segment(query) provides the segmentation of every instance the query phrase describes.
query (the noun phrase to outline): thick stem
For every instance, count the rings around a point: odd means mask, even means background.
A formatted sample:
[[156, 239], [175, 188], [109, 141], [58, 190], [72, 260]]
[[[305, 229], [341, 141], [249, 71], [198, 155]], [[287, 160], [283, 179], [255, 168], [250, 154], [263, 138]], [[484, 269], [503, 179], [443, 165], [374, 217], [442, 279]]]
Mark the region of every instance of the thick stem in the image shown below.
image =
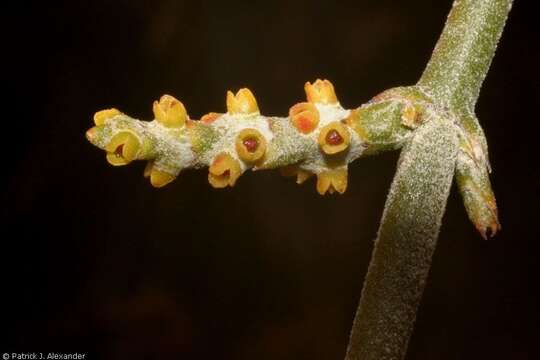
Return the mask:
[[435, 48], [432, 56], [418, 84], [426, 89], [438, 103], [462, 114], [472, 114], [477, 100], [482, 83], [486, 75], [494, 54], [513, 0], [456, 0], [449, 15], [443, 32]]
[[454, 125], [443, 119], [435, 119], [419, 128], [411, 142], [403, 149], [398, 168], [387, 201], [373, 255], [361, 296], [361, 300], [352, 329], [346, 360], [369, 360], [400, 359], [404, 357], [429, 269], [454, 172], [458, 141]]
[[[373, 255], [365, 281], [359, 306], [352, 329], [346, 360], [376, 360], [387, 359], [398, 360], [404, 358], [431, 263], [455, 167], [458, 148], [456, 130], [450, 121], [435, 120], [420, 127], [409, 144], [404, 148], [386, 204]], [[435, 104], [435, 111], [447, 112], [459, 120], [462, 128], [482, 139], [481, 129], [473, 113], [482, 83], [486, 75], [513, 0], [456, 0], [428, 65], [418, 84], [425, 93], [429, 94]], [[487, 147], [477, 140], [484, 152]]]

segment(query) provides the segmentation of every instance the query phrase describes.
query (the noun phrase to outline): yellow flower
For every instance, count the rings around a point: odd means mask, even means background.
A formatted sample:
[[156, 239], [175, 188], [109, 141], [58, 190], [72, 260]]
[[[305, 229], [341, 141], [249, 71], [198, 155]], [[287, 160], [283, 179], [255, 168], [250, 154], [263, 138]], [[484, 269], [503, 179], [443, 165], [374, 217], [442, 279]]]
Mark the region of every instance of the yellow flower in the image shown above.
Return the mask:
[[126, 131], [122, 131], [115, 135], [106, 146], [105, 149], [107, 152], [106, 158], [109, 163], [114, 166], [120, 166], [125, 165], [136, 159], [141, 149], [141, 143], [137, 136], [130, 132]]
[[235, 144], [238, 155], [244, 161], [252, 163], [257, 161], [261, 159], [264, 155], [266, 151], [266, 140], [262, 134], [257, 130], [248, 128], [243, 130], [237, 135], [236, 139]]
[[227, 153], [219, 153], [214, 160], [209, 168], [209, 173], [208, 180], [211, 185], [216, 188], [223, 188], [227, 186], [234, 186], [235, 182], [239, 178], [241, 174], [241, 170], [239, 162]]
[[347, 186], [347, 168], [341, 168], [321, 172], [323, 173], [318, 174], [317, 185], [317, 190], [319, 194], [323, 195], [327, 192], [331, 194], [336, 191], [341, 194], [345, 193]]
[[307, 134], [311, 132], [316, 128], [319, 123], [319, 113], [316, 107], [312, 103], [306, 102], [302, 102], [304, 103], [299, 103], [291, 107], [289, 111], [289, 116], [292, 123], [295, 128], [303, 134]]
[[304, 87], [307, 97], [308, 102], [316, 103], [329, 104], [334, 104], [338, 103], [337, 97], [335, 93], [334, 88], [331, 82], [327, 80], [323, 80], [317, 79], [313, 84], [306, 82]]
[[229, 114], [252, 114], [259, 113], [257, 102], [253, 94], [250, 90], [246, 88], [242, 88], [235, 95], [230, 91], [227, 92], [227, 97], [226, 102], [227, 106], [227, 110]]
[[187, 119], [187, 114], [186, 110], [184, 106], [180, 101], [173, 97], [169, 95], [163, 95], [159, 101], [154, 101], [153, 106], [153, 110], [155, 119], [165, 126], [170, 127], [180, 127], [184, 125]]
[[160, 188], [166, 185], [175, 180], [175, 176], [167, 172], [156, 169], [154, 165], [154, 161], [148, 161], [146, 166], [144, 170], [144, 178], [150, 178], [150, 182], [152, 186], [156, 188]]
[[318, 141], [320, 147], [323, 152], [329, 155], [337, 154], [345, 150], [349, 147], [350, 141], [350, 134], [348, 130], [345, 125], [340, 122], [336, 121], [329, 124], [322, 128], [319, 134]]

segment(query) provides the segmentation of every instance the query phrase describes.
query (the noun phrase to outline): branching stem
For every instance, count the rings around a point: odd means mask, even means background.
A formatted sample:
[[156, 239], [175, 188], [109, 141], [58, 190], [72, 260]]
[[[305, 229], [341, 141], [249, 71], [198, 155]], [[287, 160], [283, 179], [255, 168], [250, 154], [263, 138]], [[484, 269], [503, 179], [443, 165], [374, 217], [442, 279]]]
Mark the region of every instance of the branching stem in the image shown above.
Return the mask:
[[[491, 190], [480, 190], [487, 177], [487, 148], [482, 131], [474, 114], [474, 109], [482, 83], [486, 75], [513, 0], [456, 0], [450, 13], [445, 27], [427, 67], [418, 84], [431, 98], [440, 117], [419, 129], [409, 144], [403, 149], [396, 174], [388, 197], [351, 334], [346, 360], [398, 360], [404, 358], [430, 267], [456, 162], [458, 183], [471, 218], [485, 237], [487, 232], [482, 227], [491, 231], [499, 227], [496, 217], [496, 208]], [[457, 153], [458, 140], [461, 149], [472, 145], [486, 156], [474, 156], [474, 150]], [[486, 222], [480, 218], [489, 212], [491, 198], [494, 217]], [[457, 135], [451, 123], [457, 123], [463, 132]], [[478, 197], [484, 198], [482, 203], [475, 201]], [[471, 175], [465, 166], [476, 174]], [[473, 194], [483, 194], [476, 198]]]

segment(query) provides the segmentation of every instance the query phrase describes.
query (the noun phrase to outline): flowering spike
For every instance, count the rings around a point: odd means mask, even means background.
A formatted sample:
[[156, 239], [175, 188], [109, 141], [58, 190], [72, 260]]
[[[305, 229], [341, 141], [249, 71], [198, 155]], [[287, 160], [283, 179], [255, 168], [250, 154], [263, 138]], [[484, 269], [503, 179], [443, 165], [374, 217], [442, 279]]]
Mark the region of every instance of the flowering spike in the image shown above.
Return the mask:
[[163, 95], [159, 101], [154, 101], [153, 106], [153, 112], [155, 117], [158, 122], [167, 127], [180, 127], [184, 125], [187, 119], [187, 114], [186, 110], [184, 106], [180, 101], [173, 97], [169, 95]]
[[341, 194], [345, 193], [347, 186], [347, 169], [345, 166], [344, 168], [334, 169], [322, 172], [323, 173], [318, 174], [317, 185], [317, 191], [322, 195], [328, 193], [332, 194], [336, 191]]
[[244, 161], [249, 163], [253, 163], [261, 159], [264, 155], [266, 151], [267, 144], [265, 139], [263, 135], [256, 129], [247, 128], [242, 130], [237, 136], [235, 142], [235, 146], [239, 157]]
[[313, 84], [306, 82], [304, 87], [306, 94], [308, 102], [314, 103], [329, 104], [337, 104], [338, 102], [332, 83], [326, 79], [324, 80], [317, 79]]
[[318, 142], [321, 149], [325, 154], [330, 155], [336, 154], [342, 152], [348, 148], [350, 143], [350, 135], [349, 131], [345, 125], [340, 122], [335, 121], [329, 124], [322, 128], [319, 134], [318, 138]]
[[246, 115], [259, 113], [257, 102], [252, 92], [247, 88], [242, 88], [235, 95], [230, 91], [227, 92], [227, 97], [226, 101], [227, 105], [227, 110], [229, 114], [242, 114]]
[[114, 166], [119, 166], [126, 165], [136, 158], [140, 151], [141, 145], [139, 139], [134, 134], [124, 131], [115, 135], [105, 147], [107, 154], [106, 158], [109, 163]]
[[236, 181], [241, 174], [241, 168], [239, 162], [230, 155], [226, 153], [219, 153], [214, 160], [209, 168], [209, 173], [208, 180], [211, 185], [215, 188], [223, 188], [227, 186], [234, 186]]
[[289, 113], [290, 120], [297, 130], [304, 134], [307, 134], [311, 132], [318, 126], [320, 118], [319, 117], [319, 112], [314, 104], [307, 102], [303, 102], [295, 105], [290, 108]]
[[93, 117], [94, 122], [96, 126], [104, 125], [106, 121], [116, 116], [121, 114], [121, 112], [114, 108], [110, 108], [112, 109], [107, 109], [96, 112]]
[[[153, 106], [156, 121], [147, 122], [134, 119], [115, 109], [100, 111], [94, 115], [95, 126], [86, 131], [86, 138], [94, 145], [106, 151], [108, 163], [120, 167], [138, 159], [148, 161], [144, 173], [153, 186], [160, 187], [172, 182], [183, 168], [209, 167], [208, 181], [214, 188], [233, 186], [245, 170], [279, 169], [286, 175], [295, 176], [299, 185], [317, 173], [317, 191], [322, 194], [337, 192], [342, 194], [347, 186], [347, 165], [357, 158], [399, 148], [410, 142], [419, 124], [432, 120], [436, 108], [424, 92], [415, 87], [400, 87], [385, 91], [360, 107], [352, 110], [344, 109], [338, 102], [332, 85], [327, 79], [305, 84], [308, 101], [292, 106], [286, 118], [264, 116], [259, 113], [255, 98], [248, 88], [241, 89], [235, 94], [229, 91], [227, 95], [227, 114], [208, 113], [199, 120], [190, 120], [181, 102], [168, 95], [162, 96]], [[457, 167], [458, 184], [469, 216], [484, 238], [494, 234], [499, 228], [495, 200], [489, 183], [485, 142], [479, 133], [464, 127], [459, 131], [472, 134], [464, 135], [460, 150], [462, 162]]]

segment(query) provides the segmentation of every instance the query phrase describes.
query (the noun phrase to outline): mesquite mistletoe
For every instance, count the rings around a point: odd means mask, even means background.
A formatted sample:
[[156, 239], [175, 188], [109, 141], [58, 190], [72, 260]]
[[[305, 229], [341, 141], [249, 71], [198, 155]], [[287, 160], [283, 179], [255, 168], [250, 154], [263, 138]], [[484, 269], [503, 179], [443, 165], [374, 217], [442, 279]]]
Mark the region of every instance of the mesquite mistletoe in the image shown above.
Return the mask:
[[490, 168], [485, 137], [475, 113], [475, 105], [512, 5], [512, 0], [455, 0], [432, 56], [417, 84], [384, 91], [365, 104], [353, 110], [346, 110], [340, 104], [331, 83], [325, 79], [305, 84], [307, 101], [291, 106], [288, 117], [261, 116], [254, 95], [247, 89], [227, 93], [227, 113], [208, 113], [198, 121], [190, 119], [182, 103], [166, 94], [153, 105], [155, 120], [148, 122], [136, 120], [114, 109], [100, 111], [94, 115], [95, 126], [85, 134], [89, 141], [107, 152], [107, 159], [113, 166], [124, 165], [136, 159], [149, 161], [144, 173], [156, 188], [169, 184], [183, 169], [209, 167], [209, 183], [216, 188], [231, 187], [246, 170], [279, 169], [286, 175], [296, 176], [297, 183], [302, 183], [313, 175], [317, 176], [317, 190], [321, 194], [346, 192], [348, 165], [357, 158], [402, 148], [397, 170], [389, 192], [351, 333], [346, 360], [398, 360], [404, 358], [420, 301], [427, 279], [453, 177], [455, 177], [470, 219], [484, 238], [492, 237], [500, 228], [495, 199], [489, 179]]
[[[209, 167], [208, 181], [215, 189], [234, 185], [245, 170], [278, 169], [286, 176], [296, 176], [296, 183], [301, 184], [315, 174], [317, 178], [316, 187], [319, 194], [344, 193], [347, 187], [349, 163], [358, 158], [400, 148], [406, 144], [418, 128], [429, 122], [441, 111], [421, 86], [399, 87], [385, 91], [357, 109], [347, 110], [340, 105], [332, 84], [327, 80], [316, 80], [312, 85], [309, 81], [304, 86], [308, 101], [295, 104], [290, 108], [288, 117], [262, 116], [252, 91], [244, 87], [235, 94], [229, 91], [226, 99], [227, 113], [207, 113], [199, 121], [190, 119], [183, 104], [170, 95], [164, 95], [153, 104], [154, 120], [149, 122], [136, 120], [115, 109], [101, 110], [94, 115], [95, 126], [87, 131], [86, 136], [91, 143], [106, 151], [107, 161], [114, 166], [126, 165], [134, 160], [148, 160], [144, 173], [154, 187], [162, 187], [174, 180], [183, 169]], [[480, 128], [463, 126], [456, 118], [451, 120], [460, 141], [456, 170], [456, 179], [470, 218], [484, 238], [494, 235], [499, 228], [496, 203], [488, 177], [489, 168], [486, 141]]]

